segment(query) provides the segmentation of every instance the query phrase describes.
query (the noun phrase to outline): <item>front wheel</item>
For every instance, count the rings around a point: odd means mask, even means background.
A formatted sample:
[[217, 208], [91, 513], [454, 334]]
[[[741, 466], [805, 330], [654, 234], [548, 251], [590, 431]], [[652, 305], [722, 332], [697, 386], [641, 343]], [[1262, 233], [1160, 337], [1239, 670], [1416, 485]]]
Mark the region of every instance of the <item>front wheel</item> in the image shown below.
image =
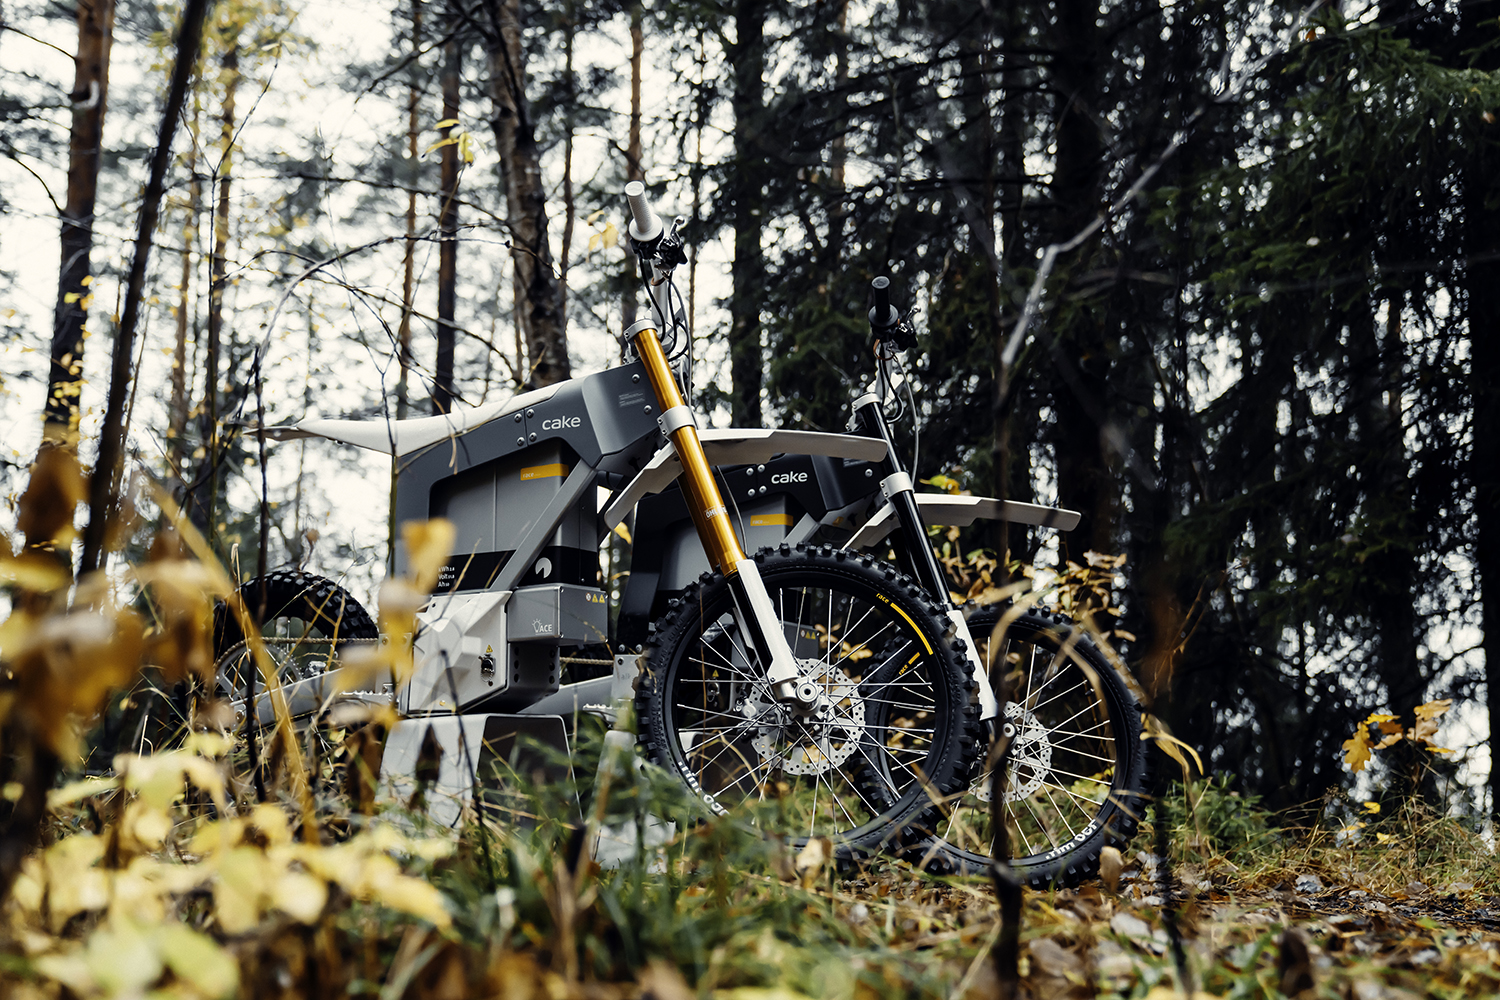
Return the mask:
[[942, 801], [962, 792], [978, 751], [970, 675], [963, 661], [945, 640], [941, 610], [889, 565], [831, 547], [797, 549], [784, 545], [754, 557], [801, 672], [799, 680], [818, 686], [817, 703], [801, 710], [773, 698], [760, 652], [743, 632], [733, 586], [723, 575], [707, 575], [674, 603], [656, 627], [636, 702], [640, 736], [650, 760], [674, 772], [717, 813], [744, 813], [762, 827], [795, 843], [826, 836], [844, 861], [860, 858], [897, 846], [906, 827], [934, 818]]
[[[1005, 772], [1004, 812], [1011, 839], [1011, 869], [1020, 880], [1034, 887], [1071, 886], [1098, 874], [1100, 851], [1106, 846], [1123, 847], [1138, 825], [1148, 783], [1148, 760], [1139, 705], [1110, 662], [1084, 631], [1063, 616], [1029, 609], [1002, 624], [1002, 609], [990, 605], [969, 617], [969, 629], [993, 677], [1005, 676], [1010, 697], [1002, 719], [986, 723], [992, 734], [998, 722], [1011, 742]], [[927, 870], [974, 875], [988, 871], [993, 834], [992, 775], [978, 770], [967, 792], [954, 801], [933, 831], [938, 836], [918, 845], [911, 853]]]

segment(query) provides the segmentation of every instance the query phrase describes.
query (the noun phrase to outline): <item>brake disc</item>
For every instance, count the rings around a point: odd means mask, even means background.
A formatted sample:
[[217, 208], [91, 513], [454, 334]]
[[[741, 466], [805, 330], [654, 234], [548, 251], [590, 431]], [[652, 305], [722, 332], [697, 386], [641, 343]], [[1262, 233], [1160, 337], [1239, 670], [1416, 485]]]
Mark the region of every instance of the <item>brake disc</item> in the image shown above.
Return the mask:
[[[864, 703], [858, 692], [858, 685], [839, 668], [818, 660], [801, 660], [803, 670], [798, 681], [812, 680], [823, 692], [812, 713], [804, 719], [782, 711], [765, 713], [776, 721], [761, 726], [752, 743], [768, 768], [799, 775], [822, 774], [841, 766], [852, 756], [864, 734]], [[757, 691], [759, 695], [769, 702], [768, 692]]]
[[[1051, 766], [1052, 749], [1048, 730], [1033, 713], [1015, 702], [1007, 702], [1005, 709], [1005, 723], [1003, 732], [1011, 741], [1006, 767], [1007, 786], [1005, 796], [1007, 802], [1014, 802], [1028, 797], [1041, 788]], [[983, 802], [992, 801], [992, 782], [990, 772], [986, 772], [971, 784], [970, 793]]]

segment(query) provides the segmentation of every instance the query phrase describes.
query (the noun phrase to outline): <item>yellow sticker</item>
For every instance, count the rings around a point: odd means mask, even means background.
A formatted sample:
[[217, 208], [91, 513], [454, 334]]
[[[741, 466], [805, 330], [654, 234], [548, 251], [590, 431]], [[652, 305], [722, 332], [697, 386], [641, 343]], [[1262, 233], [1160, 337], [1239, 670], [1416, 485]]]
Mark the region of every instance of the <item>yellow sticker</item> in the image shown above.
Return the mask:
[[557, 463], [545, 465], [522, 468], [519, 478], [523, 481], [535, 479], [557, 477], [564, 477], [568, 474], [569, 470], [565, 464]]
[[777, 526], [783, 526], [790, 527], [793, 523], [792, 516], [785, 514], [763, 514], [751, 516], [750, 527]]

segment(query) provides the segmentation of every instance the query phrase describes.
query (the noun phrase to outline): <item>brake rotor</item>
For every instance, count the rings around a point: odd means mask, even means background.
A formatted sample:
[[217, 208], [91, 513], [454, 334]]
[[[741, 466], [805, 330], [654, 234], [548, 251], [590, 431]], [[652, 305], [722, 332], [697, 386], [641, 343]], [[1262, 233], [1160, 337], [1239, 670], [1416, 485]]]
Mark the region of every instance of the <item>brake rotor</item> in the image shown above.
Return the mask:
[[[1006, 720], [1003, 732], [1011, 741], [1006, 767], [1007, 784], [1005, 798], [1007, 802], [1014, 802], [1029, 797], [1042, 787], [1045, 777], [1050, 770], [1052, 753], [1048, 730], [1033, 713], [1015, 702], [1007, 702], [1004, 715]], [[987, 771], [971, 784], [970, 793], [983, 802], [992, 801], [992, 786], [991, 773]]]
[[[864, 703], [858, 692], [858, 685], [839, 668], [818, 660], [801, 660], [803, 671], [797, 680], [814, 682], [823, 692], [808, 717], [799, 717], [781, 710], [758, 714], [757, 718], [774, 716], [774, 722], [761, 725], [752, 743], [769, 770], [778, 767], [787, 774], [806, 775], [822, 774], [841, 766], [852, 756], [864, 732]], [[752, 697], [770, 705], [769, 691], [758, 686]]]
[[[295, 647], [308, 645], [306, 640], [279, 639], [266, 637], [263, 642], [280, 679], [283, 684], [324, 673], [329, 667], [327, 652], [296, 654]], [[241, 712], [243, 708], [243, 668], [257, 669], [257, 688], [264, 686], [248, 642], [243, 640], [224, 652], [215, 662], [215, 679], [217, 690]]]

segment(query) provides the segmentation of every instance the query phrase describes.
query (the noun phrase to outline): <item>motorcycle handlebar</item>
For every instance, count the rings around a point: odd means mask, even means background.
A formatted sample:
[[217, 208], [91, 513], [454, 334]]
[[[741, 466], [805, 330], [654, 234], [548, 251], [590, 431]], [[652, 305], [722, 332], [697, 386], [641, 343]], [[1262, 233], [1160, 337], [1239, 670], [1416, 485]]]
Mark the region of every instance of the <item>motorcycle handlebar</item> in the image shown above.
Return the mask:
[[881, 338], [895, 327], [900, 321], [900, 315], [890, 304], [890, 281], [888, 277], [882, 276], [875, 278], [872, 282], [873, 307], [869, 310], [868, 317], [873, 332], [877, 338]]
[[644, 184], [639, 181], [632, 181], [625, 186], [625, 193], [632, 217], [629, 232], [630, 237], [639, 242], [647, 243], [660, 237], [663, 231], [663, 224], [652, 208], [646, 193]]

